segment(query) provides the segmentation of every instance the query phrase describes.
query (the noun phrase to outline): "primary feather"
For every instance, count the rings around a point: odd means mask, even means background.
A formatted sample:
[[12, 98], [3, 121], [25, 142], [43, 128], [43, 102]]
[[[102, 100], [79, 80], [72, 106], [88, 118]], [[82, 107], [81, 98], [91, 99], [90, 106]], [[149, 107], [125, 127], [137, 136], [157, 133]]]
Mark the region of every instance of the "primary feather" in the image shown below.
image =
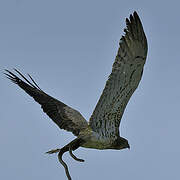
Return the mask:
[[44, 112], [59, 126], [59, 128], [69, 131], [71, 131], [74, 135], [78, 136], [79, 132], [84, 129], [88, 126], [87, 122], [79, 112], [68, 106], [62, 102], [50, 96], [41, 90], [37, 84], [35, 82], [29, 74], [29, 76], [34, 84], [33, 84], [24, 76], [17, 70], [15, 68], [15, 70], [25, 81], [22, 80], [17, 76], [13, 73], [8, 70], [5, 71], [9, 73], [10, 74], [5, 73], [10, 80], [15, 83], [20, 87], [28, 94], [32, 97], [33, 97], [35, 101], [39, 103]]

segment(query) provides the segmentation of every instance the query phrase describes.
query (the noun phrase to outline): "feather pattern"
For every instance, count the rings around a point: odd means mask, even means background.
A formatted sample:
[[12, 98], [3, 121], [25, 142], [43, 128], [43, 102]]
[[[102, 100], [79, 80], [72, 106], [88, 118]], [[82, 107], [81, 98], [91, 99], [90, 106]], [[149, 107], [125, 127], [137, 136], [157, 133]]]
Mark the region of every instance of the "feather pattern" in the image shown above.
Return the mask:
[[109, 139], [113, 140], [119, 137], [119, 127], [122, 116], [126, 106], [129, 100], [133, 93], [136, 89], [141, 79], [146, 58], [147, 54], [147, 41], [143, 29], [141, 22], [136, 12], [131, 16], [130, 14], [130, 19], [126, 19], [126, 29], [124, 29], [125, 34], [120, 40], [118, 52], [113, 65], [111, 73], [106, 83], [105, 87], [101, 96], [90, 119], [89, 124], [93, 131], [96, 132], [96, 136], [98, 134], [99, 139]]
[[23, 75], [18, 71], [19, 70], [14, 69], [25, 81], [22, 80], [17, 76], [13, 73], [8, 70], [5, 71], [8, 72], [4, 74], [11, 80], [11, 81], [15, 83], [20, 87], [28, 94], [32, 97], [33, 97], [35, 101], [39, 103], [44, 112], [59, 126], [59, 128], [69, 131], [71, 131], [74, 135], [78, 136], [79, 132], [84, 129], [86, 129], [88, 125], [87, 122], [79, 112], [68, 106], [62, 102], [50, 96], [41, 90], [39, 87], [30, 75], [28, 75], [32, 81], [32, 83]]

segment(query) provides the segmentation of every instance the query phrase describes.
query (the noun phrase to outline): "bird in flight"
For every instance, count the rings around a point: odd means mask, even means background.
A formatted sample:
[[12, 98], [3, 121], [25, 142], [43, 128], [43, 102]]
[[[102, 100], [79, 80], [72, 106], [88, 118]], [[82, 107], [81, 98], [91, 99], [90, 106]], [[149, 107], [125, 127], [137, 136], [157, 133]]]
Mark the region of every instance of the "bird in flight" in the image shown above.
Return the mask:
[[36, 102], [40, 104], [44, 112], [62, 129], [72, 132], [76, 137], [75, 139], [60, 149], [54, 149], [47, 152], [48, 154], [57, 153], [59, 161], [64, 167], [68, 180], [72, 180], [66, 163], [62, 159], [63, 154], [68, 151], [72, 158], [83, 163], [84, 160], [76, 157], [72, 152], [80, 147], [98, 149], [102, 150], [105, 149], [114, 149], [119, 150], [127, 148], [130, 148], [128, 140], [120, 136], [119, 128], [123, 113], [130, 98], [138, 86], [143, 73], [143, 69], [147, 55], [147, 40], [144, 32], [143, 27], [137, 12], [132, 13], [129, 19], [126, 17], [126, 27], [124, 30], [125, 34], [121, 38], [119, 44], [119, 48], [114, 62], [112, 67], [112, 71], [109, 76], [102, 94], [88, 122], [85, 119], [79, 112], [60, 101], [50, 96], [40, 89], [40, 88], [30, 75], [28, 73], [29, 80], [20, 72], [16, 69], [13, 70], [23, 79], [21, 79], [12, 72], [8, 70], [4, 73], [12, 82], [16, 84], [32, 97], [33, 97]]

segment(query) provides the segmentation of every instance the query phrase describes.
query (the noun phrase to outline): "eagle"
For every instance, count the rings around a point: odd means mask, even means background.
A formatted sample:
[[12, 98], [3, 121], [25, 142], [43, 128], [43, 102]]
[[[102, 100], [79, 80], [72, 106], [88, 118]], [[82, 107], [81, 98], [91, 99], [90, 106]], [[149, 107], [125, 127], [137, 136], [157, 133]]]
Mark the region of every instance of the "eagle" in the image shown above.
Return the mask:
[[126, 17], [126, 27], [124, 30], [124, 34], [121, 38], [119, 44], [119, 48], [112, 67], [112, 71], [109, 76], [102, 94], [88, 122], [85, 119], [78, 111], [45, 93], [28, 73], [29, 81], [19, 70], [15, 69], [14, 70], [18, 75], [6, 69], [4, 73], [6, 77], [16, 84], [28, 94], [33, 97], [36, 102], [40, 104], [43, 110], [54, 122], [61, 129], [72, 132], [76, 137], [75, 139], [60, 149], [54, 149], [47, 152], [49, 154], [58, 153], [58, 160], [64, 167], [68, 180], [72, 180], [67, 165], [63, 160], [62, 155], [68, 151], [71, 157], [77, 161], [82, 162], [85, 160], [77, 158], [72, 152], [80, 147], [98, 149], [102, 150], [109, 149], [122, 150], [120, 149], [130, 148], [128, 140], [120, 136], [119, 128], [123, 113], [130, 98], [138, 86], [143, 74], [143, 68], [146, 61], [148, 47], [147, 46], [147, 41], [141, 21], [136, 11], [130, 15], [129, 19]]

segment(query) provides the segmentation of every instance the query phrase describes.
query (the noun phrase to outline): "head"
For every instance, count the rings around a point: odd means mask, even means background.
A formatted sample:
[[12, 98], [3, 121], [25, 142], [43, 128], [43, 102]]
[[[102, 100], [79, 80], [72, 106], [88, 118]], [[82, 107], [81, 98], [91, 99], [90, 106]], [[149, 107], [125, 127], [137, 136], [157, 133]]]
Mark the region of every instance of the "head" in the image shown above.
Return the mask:
[[127, 148], [130, 149], [130, 147], [128, 142], [129, 141], [124, 138], [120, 137], [118, 137], [113, 144], [113, 149], [117, 149], [118, 150]]

